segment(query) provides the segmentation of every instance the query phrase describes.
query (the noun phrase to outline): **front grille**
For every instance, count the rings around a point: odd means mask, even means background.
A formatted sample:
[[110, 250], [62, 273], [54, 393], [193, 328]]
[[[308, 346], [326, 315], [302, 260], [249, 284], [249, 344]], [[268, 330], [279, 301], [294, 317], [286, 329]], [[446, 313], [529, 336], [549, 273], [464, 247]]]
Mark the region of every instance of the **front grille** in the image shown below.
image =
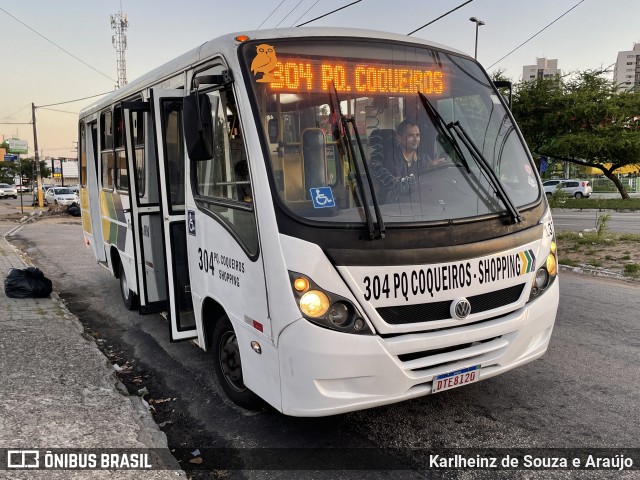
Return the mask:
[[[386, 323], [394, 325], [416, 323], [442, 320], [451, 318], [450, 312], [451, 300], [445, 301], [403, 306], [381, 307], [376, 309], [377, 312]], [[472, 296], [467, 298], [471, 305], [471, 314], [478, 313], [502, 307], [517, 302], [524, 288], [525, 284], [520, 284], [511, 287], [482, 294]]]

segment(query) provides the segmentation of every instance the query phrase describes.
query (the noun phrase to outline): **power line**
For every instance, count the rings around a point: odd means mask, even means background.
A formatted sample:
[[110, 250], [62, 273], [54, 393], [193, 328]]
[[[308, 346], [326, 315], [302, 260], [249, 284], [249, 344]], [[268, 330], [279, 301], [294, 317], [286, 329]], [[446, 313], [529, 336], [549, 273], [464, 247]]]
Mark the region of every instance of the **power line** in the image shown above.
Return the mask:
[[578, 6], [585, 1], [584, 0], [580, 0], [577, 4], [572, 7], [550, 23], [543, 28], [532, 36], [519, 45], [504, 56], [495, 62], [487, 68], [487, 70], [491, 68], [500, 62], [520, 48], [556, 22]]
[[458, 6], [442, 15], [426, 24], [418, 28], [407, 34], [409, 36], [444, 17], [473, 1], [474, 0], [469, 0], [464, 3]]
[[15, 115], [26, 109], [31, 107], [31, 104], [29, 104], [19, 110], [9, 115], [2, 117], [2, 119], [7, 118], [13, 117]]
[[300, 5], [304, 0], [299, 0], [299, 1], [289, 12], [275, 27], [276, 28]]
[[38, 107], [41, 110], [51, 111], [55, 112], [72, 114], [77, 115], [78, 113], [79, 112], [74, 112], [61, 110], [48, 108]]
[[361, 2], [363, 0], [358, 0], [339, 8], [327, 13], [315, 18], [303, 23], [296, 25], [296, 27], [300, 27], [308, 24], [320, 19], [337, 12], [357, 3]]
[[79, 101], [85, 100], [101, 96], [108, 94], [113, 92], [109, 91], [111, 92], [107, 92], [103, 93], [72, 100], [71, 100], [55, 103], [43, 105], [36, 105], [36, 108], [42, 108], [47, 107], [56, 106], [69, 103], [73, 103]]
[[316, 0], [305, 12], [292, 23], [292, 26], [296, 23], [308, 13], [320, 0]]
[[81, 59], [46, 37], [31, 27], [26, 24], [10, 13], [0, 6], [0, 10], [21, 24], [25, 27], [33, 32], [48, 42], [55, 46], [75, 59], [79, 61], [96, 72], [110, 80], [115, 82], [115, 80], [102, 72], [98, 70]]
[[257, 28], [258, 31], [262, 26], [278, 9], [284, 2], [286, 0], [281, 0], [281, 1], [275, 8], [265, 19]]

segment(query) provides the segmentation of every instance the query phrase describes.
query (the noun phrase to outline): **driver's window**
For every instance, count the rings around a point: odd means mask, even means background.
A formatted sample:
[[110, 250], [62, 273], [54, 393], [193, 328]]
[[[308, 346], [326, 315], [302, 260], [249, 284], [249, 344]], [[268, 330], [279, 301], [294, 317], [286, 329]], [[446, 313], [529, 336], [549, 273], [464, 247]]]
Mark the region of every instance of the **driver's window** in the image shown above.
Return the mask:
[[200, 209], [217, 219], [236, 236], [249, 255], [255, 255], [258, 250], [258, 238], [253, 207], [254, 197], [251, 185], [250, 170], [241, 124], [232, 90], [216, 90], [207, 93], [211, 106], [213, 137], [213, 156], [210, 160], [198, 161], [195, 165], [194, 185], [196, 202]]

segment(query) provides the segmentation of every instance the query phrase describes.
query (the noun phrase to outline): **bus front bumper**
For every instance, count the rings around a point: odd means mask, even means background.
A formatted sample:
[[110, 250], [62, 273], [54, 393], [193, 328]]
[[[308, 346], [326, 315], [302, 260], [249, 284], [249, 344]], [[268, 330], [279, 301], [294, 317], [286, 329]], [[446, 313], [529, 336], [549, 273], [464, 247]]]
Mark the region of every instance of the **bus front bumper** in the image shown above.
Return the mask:
[[432, 393], [434, 376], [474, 366], [479, 366], [478, 380], [489, 378], [536, 359], [546, 352], [555, 320], [559, 296], [559, 283], [557, 279], [545, 294], [508, 315], [478, 323], [435, 332], [424, 331], [384, 338], [377, 335], [344, 334], [316, 326], [303, 319], [298, 320], [284, 330], [279, 341], [282, 406], [283, 413], [295, 416], [325, 416], [388, 404]]

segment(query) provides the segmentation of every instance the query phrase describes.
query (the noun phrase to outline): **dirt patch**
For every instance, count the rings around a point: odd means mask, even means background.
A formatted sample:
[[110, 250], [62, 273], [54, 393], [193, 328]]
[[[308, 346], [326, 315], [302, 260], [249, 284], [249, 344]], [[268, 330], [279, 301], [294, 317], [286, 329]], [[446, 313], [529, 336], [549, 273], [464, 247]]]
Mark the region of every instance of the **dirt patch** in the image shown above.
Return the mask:
[[562, 265], [592, 268], [610, 272], [624, 276], [630, 279], [640, 280], [640, 235], [634, 234], [616, 234], [608, 232], [603, 232], [599, 235], [595, 232], [560, 232], [557, 236], [559, 263]]

